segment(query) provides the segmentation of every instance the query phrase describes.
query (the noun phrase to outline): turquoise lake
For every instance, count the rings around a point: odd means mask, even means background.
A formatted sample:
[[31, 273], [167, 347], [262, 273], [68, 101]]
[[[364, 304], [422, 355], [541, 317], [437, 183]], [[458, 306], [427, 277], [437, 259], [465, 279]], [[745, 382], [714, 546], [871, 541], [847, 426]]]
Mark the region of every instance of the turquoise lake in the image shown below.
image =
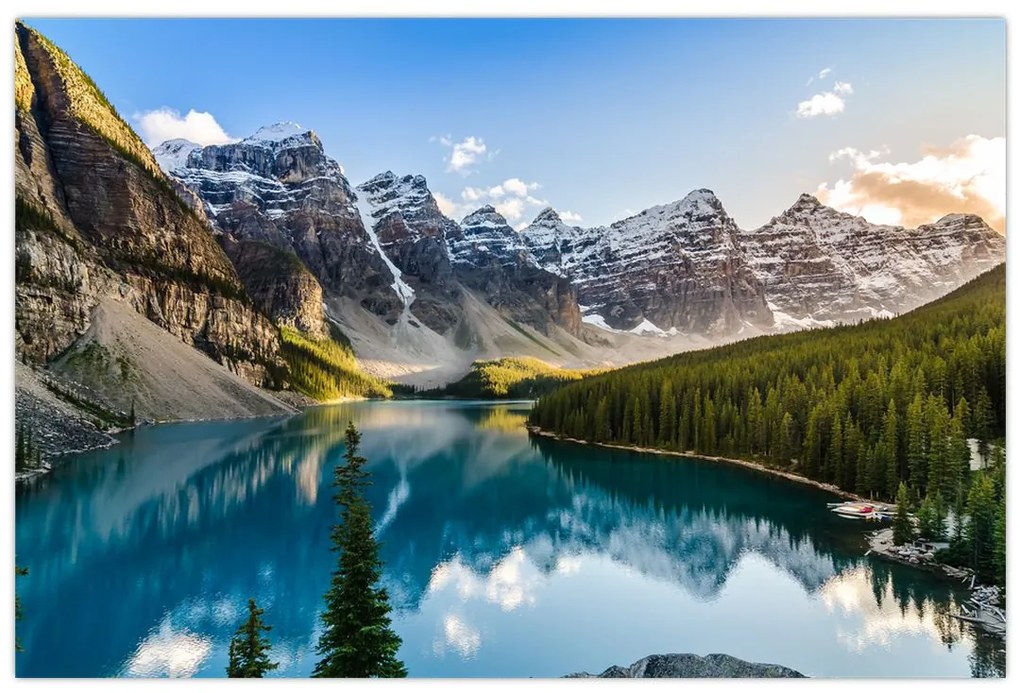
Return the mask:
[[864, 557], [864, 526], [827, 512], [828, 493], [733, 465], [605, 449], [531, 437], [523, 427], [529, 403], [358, 402], [311, 409], [290, 418], [160, 425], [125, 434], [114, 448], [69, 458], [53, 475], [17, 489], [16, 561], [31, 571], [16, 582], [25, 616], [16, 629], [24, 651], [16, 656], [16, 673], [30, 677], [159, 676], [224, 676], [229, 641], [251, 596], [264, 608], [280, 676], [308, 676], [314, 665], [319, 612], [335, 561], [328, 538], [335, 517], [331, 472], [343, 453], [343, 428], [352, 419], [363, 433], [362, 449], [374, 482], [369, 491], [404, 661], [412, 677], [551, 677], [631, 662], [654, 652], [726, 653], [748, 660], [781, 664], [813, 676], [997, 676], [1006, 667], [1002, 641], [982, 636], [949, 615], [964, 594], [925, 573]]

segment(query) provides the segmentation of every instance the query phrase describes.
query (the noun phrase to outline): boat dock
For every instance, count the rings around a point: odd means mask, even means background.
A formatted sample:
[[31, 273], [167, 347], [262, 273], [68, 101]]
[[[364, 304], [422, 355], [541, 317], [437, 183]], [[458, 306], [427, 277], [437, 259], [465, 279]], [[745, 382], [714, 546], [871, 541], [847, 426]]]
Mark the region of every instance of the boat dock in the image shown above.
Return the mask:
[[875, 521], [883, 522], [892, 520], [896, 512], [896, 506], [892, 505], [868, 501], [851, 501], [845, 502], [828, 503], [827, 507], [833, 512], [841, 517], [849, 519]]

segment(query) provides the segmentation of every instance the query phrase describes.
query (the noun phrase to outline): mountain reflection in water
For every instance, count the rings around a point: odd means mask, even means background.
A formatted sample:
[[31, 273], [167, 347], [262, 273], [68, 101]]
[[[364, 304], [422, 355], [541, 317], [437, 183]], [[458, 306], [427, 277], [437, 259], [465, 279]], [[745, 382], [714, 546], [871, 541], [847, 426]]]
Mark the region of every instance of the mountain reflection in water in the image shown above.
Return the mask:
[[369, 490], [404, 659], [412, 676], [553, 676], [628, 662], [654, 652], [724, 652], [750, 660], [775, 662], [819, 676], [1000, 676], [1005, 669], [1002, 647], [949, 616], [959, 594], [924, 574], [862, 557], [861, 528], [826, 512], [827, 494], [736, 466], [638, 454], [529, 437], [523, 426], [528, 405], [442, 402], [366, 402], [314, 408], [288, 419], [180, 424], [138, 429], [114, 448], [79, 456], [47, 478], [17, 493], [17, 561], [32, 571], [17, 582], [26, 617], [17, 629], [25, 651], [16, 657], [20, 676], [223, 676], [228, 642], [250, 595], [266, 610], [279, 676], [307, 676], [314, 665], [319, 612], [333, 563], [328, 534], [335, 517], [331, 471], [343, 454], [343, 429], [350, 419], [360, 428], [374, 484]]

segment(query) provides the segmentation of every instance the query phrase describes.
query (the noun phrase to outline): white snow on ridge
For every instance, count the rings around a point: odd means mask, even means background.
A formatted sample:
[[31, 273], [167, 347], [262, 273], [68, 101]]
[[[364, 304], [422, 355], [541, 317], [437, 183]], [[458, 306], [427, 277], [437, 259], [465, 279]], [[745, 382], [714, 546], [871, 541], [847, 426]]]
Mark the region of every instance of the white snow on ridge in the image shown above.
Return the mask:
[[675, 336], [681, 333], [675, 327], [671, 327], [668, 331], [663, 330], [650, 321], [646, 318], [639, 324], [635, 327], [629, 330], [624, 330], [613, 328], [607, 323], [602, 315], [595, 313], [582, 315], [582, 322], [616, 334], [632, 334], [642, 336], [651, 336], [664, 337]]
[[392, 273], [394, 281], [391, 286], [404, 304], [405, 308], [410, 306], [415, 297], [414, 291], [403, 279], [400, 271], [386, 254], [382, 248], [374, 229], [374, 207], [368, 198], [368, 194], [362, 191], [356, 191], [354, 202], [373, 246]]
[[799, 329], [808, 329], [830, 327], [835, 325], [834, 320], [818, 320], [809, 316], [804, 318], [797, 318], [784, 312], [774, 303], [768, 302], [768, 307], [773, 312], [774, 323], [776, 328], [781, 331], [785, 331]]
[[196, 143], [182, 138], [175, 138], [164, 142], [152, 149], [153, 154], [159, 166], [166, 174], [176, 169], [184, 167], [191, 152], [202, 147]]
[[285, 121], [261, 127], [253, 134], [241, 141], [247, 143], [262, 142], [279, 142], [294, 136], [303, 134], [307, 131], [297, 123], [289, 121]]
[[667, 336], [671, 334], [676, 335], [677, 331], [675, 327], [672, 327], [669, 332], [663, 330], [647, 319], [646, 317], [640, 324], [630, 330], [631, 333], [639, 335], [652, 334], [662, 336]]

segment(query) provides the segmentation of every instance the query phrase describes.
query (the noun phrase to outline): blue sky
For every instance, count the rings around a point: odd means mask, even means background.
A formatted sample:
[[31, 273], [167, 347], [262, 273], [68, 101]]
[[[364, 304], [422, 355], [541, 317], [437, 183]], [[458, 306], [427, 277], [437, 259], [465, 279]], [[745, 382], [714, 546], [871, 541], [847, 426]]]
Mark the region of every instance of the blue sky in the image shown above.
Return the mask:
[[202, 137], [213, 119], [231, 137], [244, 137], [263, 124], [290, 119], [316, 131], [355, 185], [382, 170], [424, 174], [455, 217], [486, 201], [496, 203], [516, 225], [529, 220], [545, 203], [580, 216], [584, 225], [607, 223], [649, 206], [678, 199], [696, 187], [712, 188], [741, 227], [755, 227], [789, 206], [802, 191], [816, 193], [830, 204], [881, 221], [915, 224], [951, 211], [973, 211], [989, 218], [1004, 211], [1005, 129], [1005, 22], [998, 20], [196, 20], [28, 19], [28, 23], [53, 39], [92, 76], [126, 119], [151, 138], [165, 130], [146, 126], [145, 114], [162, 109], [212, 114], [193, 123]]

